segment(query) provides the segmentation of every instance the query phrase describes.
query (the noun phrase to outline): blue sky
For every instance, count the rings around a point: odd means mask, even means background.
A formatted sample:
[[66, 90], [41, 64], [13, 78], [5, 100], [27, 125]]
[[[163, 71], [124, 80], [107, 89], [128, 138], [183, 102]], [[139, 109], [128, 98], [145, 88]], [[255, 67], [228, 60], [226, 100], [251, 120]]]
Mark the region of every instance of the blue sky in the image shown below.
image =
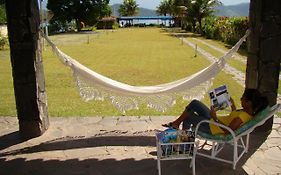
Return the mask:
[[[160, 4], [161, 0], [136, 0], [137, 4], [139, 4], [139, 7], [142, 7], [150, 9], [156, 9], [156, 7]], [[232, 5], [241, 3], [250, 2], [250, 0], [221, 0], [221, 2], [225, 5]], [[124, 1], [122, 0], [110, 0], [110, 4], [114, 4], [118, 3], [120, 4]]]

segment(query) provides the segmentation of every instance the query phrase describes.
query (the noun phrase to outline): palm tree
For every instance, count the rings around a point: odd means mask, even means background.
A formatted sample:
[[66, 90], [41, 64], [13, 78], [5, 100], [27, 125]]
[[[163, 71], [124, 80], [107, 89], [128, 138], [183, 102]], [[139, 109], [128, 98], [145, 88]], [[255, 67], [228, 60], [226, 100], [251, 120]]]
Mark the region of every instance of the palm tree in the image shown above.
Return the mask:
[[199, 24], [199, 28], [201, 35], [202, 33], [202, 19], [211, 15], [214, 13], [214, 7], [215, 7], [221, 4], [222, 3], [218, 0], [192, 0], [188, 7], [188, 14], [189, 12], [188, 18], [194, 22], [195, 18]]
[[173, 0], [172, 13], [174, 17], [176, 26], [180, 26], [179, 27], [183, 28], [183, 21], [187, 14], [186, 11], [187, 10], [186, 5], [187, 1], [189, 2], [190, 0]]
[[[173, 12], [173, 10], [174, 0], [163, 0], [159, 3], [161, 4], [156, 8], [156, 12], [158, 15], [162, 15], [167, 16], [167, 15], [172, 16]], [[171, 21], [169, 21], [170, 25], [171, 27]], [[166, 21], [165, 22], [166, 24]]]
[[121, 4], [119, 9], [118, 11], [121, 16], [133, 16], [137, 14], [139, 9], [138, 10], [138, 5], [135, 0], [123, 0], [123, 4]]
[[171, 15], [172, 17], [173, 11], [173, 5], [174, 3], [173, 2], [175, 1], [171, 0], [165, 0], [161, 1], [159, 6], [157, 7], [156, 12], [157, 14], [167, 16], [167, 15]]
[[182, 24], [182, 20], [185, 15], [186, 15], [185, 12], [184, 2], [187, 0], [163, 0], [157, 8], [156, 12], [160, 15], [165, 15], [163, 16], [169, 15], [174, 17], [175, 22], [178, 26]]
[[[123, 4], [121, 4], [119, 9], [118, 11], [121, 17], [122, 16], [133, 16], [137, 14], [138, 14], [138, 5], [135, 0], [123, 0]], [[129, 19], [129, 24], [130, 26], [133, 22], [133, 19], [131, 22]]]

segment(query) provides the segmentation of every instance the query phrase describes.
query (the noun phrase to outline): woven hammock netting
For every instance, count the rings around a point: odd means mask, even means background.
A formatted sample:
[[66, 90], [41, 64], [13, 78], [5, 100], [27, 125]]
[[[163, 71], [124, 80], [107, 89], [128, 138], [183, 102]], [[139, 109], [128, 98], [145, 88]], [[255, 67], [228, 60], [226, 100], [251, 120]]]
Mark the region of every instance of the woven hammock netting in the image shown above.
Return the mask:
[[114, 80], [100, 74], [86, 67], [60, 50], [46, 35], [44, 37], [51, 47], [53, 52], [57, 55], [64, 65], [68, 67], [73, 71], [73, 75], [77, 85], [77, 87], [81, 96], [85, 101], [94, 100], [103, 100], [107, 98], [111, 101], [113, 105], [124, 114], [127, 110], [138, 109], [141, 104], [146, 104], [148, 107], [156, 109], [158, 111], [164, 112], [175, 104], [178, 96], [180, 96], [185, 100], [197, 99], [201, 100], [212, 85], [213, 78], [225, 67], [227, 60], [231, 58], [248, 36], [251, 31], [247, 31], [245, 35], [225, 54], [204, 69], [192, 75], [179, 80], [164, 84], [152, 86], [133, 86], [120, 82]]

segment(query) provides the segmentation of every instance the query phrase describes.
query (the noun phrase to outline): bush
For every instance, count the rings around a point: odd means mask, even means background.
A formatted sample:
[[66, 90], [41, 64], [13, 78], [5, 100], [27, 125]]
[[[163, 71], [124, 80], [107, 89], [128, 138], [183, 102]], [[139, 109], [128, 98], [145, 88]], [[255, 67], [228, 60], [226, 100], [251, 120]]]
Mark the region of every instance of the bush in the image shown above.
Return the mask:
[[5, 37], [0, 36], [0, 50], [4, 50], [6, 44], [7, 46], [8, 44], [8, 39], [9, 38]]
[[96, 31], [98, 29], [94, 26], [87, 26], [83, 28], [82, 27], [81, 31]]
[[94, 26], [92, 28], [93, 33], [94, 32], [98, 29]]
[[109, 20], [111, 21], [99, 21], [96, 25], [97, 29], [114, 29], [115, 26], [116, 28], [116, 25], [120, 25], [114, 20]]
[[227, 44], [234, 45], [245, 33], [245, 32], [248, 28], [249, 23], [247, 17], [230, 17], [232, 18], [226, 17], [210, 17], [205, 19], [204, 19], [203, 23], [203, 27], [202, 27], [204, 35], [207, 38], [220, 40], [226, 43]]
[[112, 27], [112, 29], [118, 29], [119, 28], [119, 24], [116, 22], [115, 22]]
[[206, 38], [211, 39], [220, 39], [219, 30], [217, 23], [217, 18], [213, 17], [208, 18], [204, 19], [203, 23], [205, 24], [202, 27], [203, 32]]

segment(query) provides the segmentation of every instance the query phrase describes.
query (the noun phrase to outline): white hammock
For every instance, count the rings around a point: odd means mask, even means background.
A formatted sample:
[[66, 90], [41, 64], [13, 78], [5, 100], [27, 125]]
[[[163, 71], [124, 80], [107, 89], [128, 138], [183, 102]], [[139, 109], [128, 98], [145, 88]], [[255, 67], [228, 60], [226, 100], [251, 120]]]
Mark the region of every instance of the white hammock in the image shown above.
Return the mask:
[[212, 84], [211, 81], [224, 67], [228, 59], [238, 50], [240, 46], [249, 34], [248, 30], [245, 35], [223, 56], [206, 68], [190, 76], [173, 82], [154, 86], [133, 86], [113, 80], [89, 69], [61, 51], [46, 35], [45, 38], [52, 48], [53, 52], [57, 55], [64, 64], [72, 69], [81, 97], [87, 101], [92, 99], [97, 100], [104, 100], [107, 96], [111, 101], [121, 112], [125, 113], [126, 110], [137, 109], [140, 104], [145, 103], [149, 106], [163, 112], [169, 107], [175, 104], [176, 95], [179, 94], [185, 99], [190, 99], [195, 98], [200, 99], [204, 97], [204, 95]]

